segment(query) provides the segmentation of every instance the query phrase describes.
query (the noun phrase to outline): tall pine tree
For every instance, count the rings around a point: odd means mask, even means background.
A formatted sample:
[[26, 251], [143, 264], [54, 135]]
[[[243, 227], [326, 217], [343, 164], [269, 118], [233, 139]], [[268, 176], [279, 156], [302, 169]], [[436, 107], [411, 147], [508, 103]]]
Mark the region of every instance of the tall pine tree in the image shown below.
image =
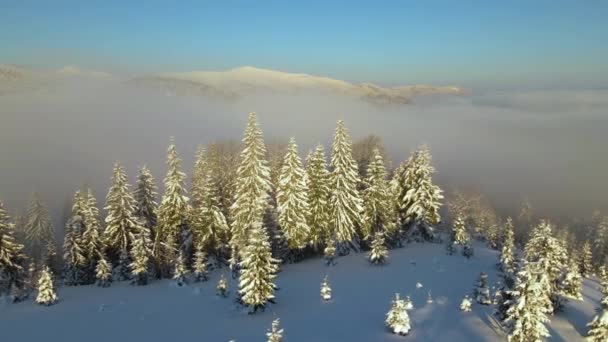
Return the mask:
[[151, 237], [154, 237], [157, 224], [157, 206], [156, 199], [158, 194], [155, 180], [147, 166], [143, 166], [139, 171], [133, 196], [135, 201], [134, 208], [134, 215], [141, 224], [150, 230]]
[[23, 289], [26, 285], [27, 270], [25, 268], [26, 257], [23, 252], [24, 246], [17, 242], [14, 235], [13, 225], [9, 221], [10, 219], [4, 208], [3, 202], [0, 202], [0, 296], [10, 294], [11, 290], [15, 288], [19, 289]]
[[507, 218], [507, 219], [503, 229], [502, 245], [500, 257], [500, 266], [501, 270], [507, 274], [513, 274], [514, 272], [514, 229], [511, 217]]
[[306, 182], [305, 178], [306, 176], [301, 164], [301, 160], [298, 155], [297, 146], [295, 139], [291, 138], [283, 161], [283, 165], [280, 173], [277, 193], [278, 215], [278, 221], [283, 231], [290, 249], [302, 249], [308, 244], [309, 240], [310, 229], [306, 221], [309, 209]]
[[54, 230], [48, 209], [37, 194], [34, 195], [28, 206], [25, 227], [24, 226], [26, 241], [31, 254], [35, 259], [39, 260], [44, 256], [42, 250], [43, 252], [50, 241], [55, 241]]
[[316, 148], [307, 158], [307, 181], [308, 191], [309, 209], [307, 221], [310, 228], [310, 239], [312, 244], [315, 248], [320, 249], [330, 237], [330, 206], [329, 202], [330, 198], [329, 177], [329, 173], [327, 169], [326, 160], [323, 146], [319, 144]]
[[360, 182], [357, 164], [352, 156], [352, 151], [351, 142], [343, 121], [339, 119], [336, 129], [332, 146], [330, 188], [332, 192], [330, 201], [331, 205], [331, 209], [332, 231], [340, 247], [346, 247], [349, 245], [356, 249], [359, 249], [357, 231], [360, 227], [362, 222], [361, 215], [363, 211], [363, 204], [357, 187]]
[[396, 218], [392, 200], [391, 193], [387, 179], [387, 174], [382, 156], [379, 150], [375, 148], [372, 153], [372, 159], [367, 170], [366, 187], [363, 193], [363, 200], [364, 206], [362, 232], [365, 239], [372, 239], [375, 233], [380, 232], [390, 233], [394, 232]]

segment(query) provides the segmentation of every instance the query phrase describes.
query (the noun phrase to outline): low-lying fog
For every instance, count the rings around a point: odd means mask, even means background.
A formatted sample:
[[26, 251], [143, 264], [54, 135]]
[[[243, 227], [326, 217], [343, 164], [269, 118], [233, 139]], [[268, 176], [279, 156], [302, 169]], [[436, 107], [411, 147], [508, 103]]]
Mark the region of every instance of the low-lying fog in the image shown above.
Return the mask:
[[190, 174], [196, 145], [218, 139], [241, 139], [248, 111], [257, 111], [266, 140], [296, 136], [302, 157], [314, 143], [323, 142], [328, 149], [337, 119], [344, 118], [354, 140], [372, 132], [382, 137], [395, 165], [406, 158], [410, 150], [423, 143], [430, 144], [440, 184], [447, 187], [473, 188], [487, 195], [499, 208], [510, 209], [517, 207], [523, 198], [528, 198], [538, 213], [554, 216], [589, 216], [593, 209], [608, 210], [608, 152], [608, 91], [474, 92], [470, 97], [424, 98], [411, 105], [379, 106], [341, 97], [303, 96], [257, 96], [232, 103], [205, 98], [165, 96], [159, 93], [138, 90], [110, 81], [101, 84], [85, 82], [0, 96], [0, 197], [11, 212], [22, 208], [33, 191], [38, 191], [50, 207], [55, 222], [60, 222], [74, 191], [85, 182], [91, 186], [102, 204], [109, 184], [113, 163], [117, 159], [125, 164], [132, 183], [139, 165], [148, 164], [160, 185], [165, 172], [165, 155], [170, 135], [175, 137], [186, 171]]

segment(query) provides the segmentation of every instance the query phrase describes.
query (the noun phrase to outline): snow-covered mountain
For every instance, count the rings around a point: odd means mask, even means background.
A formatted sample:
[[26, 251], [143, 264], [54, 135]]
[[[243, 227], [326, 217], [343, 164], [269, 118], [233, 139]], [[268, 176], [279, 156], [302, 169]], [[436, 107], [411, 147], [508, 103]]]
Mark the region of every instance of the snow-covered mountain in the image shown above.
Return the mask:
[[309, 93], [327, 95], [333, 95], [338, 94], [362, 99], [374, 103], [385, 103], [405, 104], [410, 103], [415, 96], [432, 95], [461, 95], [465, 93], [463, 88], [452, 86], [439, 87], [422, 85], [390, 87], [383, 87], [368, 83], [350, 83], [345, 81], [305, 74], [291, 73], [262, 69], [247, 66], [224, 71], [198, 71], [178, 73], [167, 73], [135, 78], [127, 82], [131, 84], [164, 90], [167, 95], [220, 95], [227, 98], [236, 98], [256, 94], [274, 93], [285, 94], [298, 94]]

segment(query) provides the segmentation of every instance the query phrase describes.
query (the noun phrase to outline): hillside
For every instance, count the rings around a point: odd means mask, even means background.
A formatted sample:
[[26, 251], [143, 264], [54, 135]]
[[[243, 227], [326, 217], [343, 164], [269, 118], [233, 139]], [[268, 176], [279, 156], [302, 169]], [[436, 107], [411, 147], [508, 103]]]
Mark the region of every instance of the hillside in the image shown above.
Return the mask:
[[[3, 338], [9, 340], [34, 341], [41, 340], [64, 341], [106, 341], [112, 338], [127, 341], [265, 341], [265, 334], [274, 316], [280, 317], [287, 341], [296, 342], [317, 341], [506, 341], [506, 337], [491, 315], [492, 307], [474, 304], [472, 313], [463, 313], [458, 309], [462, 296], [471, 293], [480, 270], [487, 272], [491, 286], [497, 281], [496, 267], [497, 253], [479, 244], [475, 245], [475, 255], [470, 261], [459, 255], [449, 256], [445, 254], [443, 244], [409, 244], [404, 248], [391, 251], [391, 262], [385, 266], [377, 267], [368, 265], [362, 253], [339, 258], [337, 266], [325, 267], [320, 259], [313, 259], [297, 264], [285, 265], [276, 282], [281, 289], [277, 294], [277, 303], [264, 313], [249, 315], [233, 303], [237, 283], [231, 279], [230, 299], [218, 298], [214, 290], [221, 272], [230, 273], [226, 270], [214, 270], [208, 282], [180, 287], [169, 281], [159, 281], [143, 287], [134, 286], [127, 283], [115, 283], [109, 288], [99, 288], [94, 286], [62, 287], [58, 292], [60, 303], [50, 307], [37, 306], [32, 300], [18, 304], [0, 304], [0, 322]], [[586, 280], [584, 286], [584, 302], [569, 301], [565, 312], [553, 316], [550, 326], [551, 341], [582, 341], [587, 330], [585, 324], [592, 319], [600, 296], [595, 280]], [[388, 332], [384, 325], [384, 319], [394, 292], [411, 296], [415, 307], [410, 313], [413, 331], [407, 337], [399, 337]], [[330, 302], [323, 302], [319, 297], [320, 283], [325, 274], [329, 274], [334, 296]], [[434, 303], [426, 304], [428, 290], [433, 295]], [[417, 282], [423, 284], [422, 288], [416, 289]]]

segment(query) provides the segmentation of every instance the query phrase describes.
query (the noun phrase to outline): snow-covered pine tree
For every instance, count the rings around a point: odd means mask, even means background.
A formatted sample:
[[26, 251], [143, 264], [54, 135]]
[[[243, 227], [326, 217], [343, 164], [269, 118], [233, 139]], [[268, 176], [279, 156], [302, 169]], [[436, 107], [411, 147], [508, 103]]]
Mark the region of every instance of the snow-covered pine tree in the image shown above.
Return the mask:
[[371, 250], [369, 253], [369, 263], [376, 265], [382, 265], [387, 261], [388, 257], [388, 250], [385, 244], [384, 232], [377, 232], [374, 234], [374, 238], [372, 242]]
[[321, 284], [320, 295], [322, 299], [327, 301], [332, 299], [332, 292], [331, 285], [328, 279], [328, 276], [326, 275], [323, 280]]
[[472, 257], [474, 254], [474, 250], [472, 246], [471, 245], [470, 241], [466, 241], [463, 247], [462, 251], [462, 255], [468, 259]]
[[218, 185], [210, 168], [204, 149], [200, 147], [197, 154], [192, 182], [192, 206], [190, 214], [190, 222], [194, 237], [194, 244], [207, 251], [215, 254], [216, 258], [220, 259], [224, 257], [225, 244], [228, 239], [230, 231], [227, 221], [221, 209], [221, 201], [219, 197], [219, 190]]
[[86, 260], [85, 265], [85, 277], [84, 281], [86, 284], [90, 284], [94, 283], [96, 278], [95, 273], [95, 268], [99, 259], [103, 253], [104, 246], [100, 235], [101, 225], [99, 217], [99, 211], [97, 207], [97, 202], [93, 194], [91, 189], [88, 188], [86, 200], [84, 200], [84, 231], [82, 235], [82, 247], [84, 250], [84, 256]]
[[593, 268], [592, 263], [593, 257], [591, 247], [589, 241], [585, 241], [582, 247], [581, 254], [580, 264], [579, 265], [580, 273], [584, 278], [588, 277], [592, 274]]
[[14, 236], [13, 226], [9, 221], [10, 219], [4, 208], [3, 202], [0, 202], [0, 297], [10, 294], [12, 289], [16, 289], [20, 291], [25, 287], [27, 279], [27, 271], [25, 268], [25, 263], [27, 259], [23, 252], [24, 246], [18, 243]]
[[604, 295], [599, 309], [599, 313], [594, 318], [587, 326], [589, 327], [589, 331], [587, 337], [587, 341], [592, 342], [603, 342], [608, 341], [608, 295]]
[[461, 302], [460, 306], [460, 310], [464, 312], [470, 312], [471, 310], [472, 303], [470, 297], [467, 295], [465, 295], [465, 296]]
[[38, 283], [38, 294], [36, 300], [37, 304], [48, 306], [52, 305], [56, 303], [58, 299], [54, 289], [52, 274], [48, 267], [44, 266], [41, 273]]
[[562, 277], [560, 280], [560, 287], [564, 296], [568, 298], [579, 300], [583, 300], [582, 293], [582, 278], [579, 272], [578, 266], [576, 262], [576, 258], [570, 258], [568, 266], [562, 275]]
[[307, 168], [306, 166], [309, 205], [309, 209], [307, 221], [310, 228], [310, 239], [312, 244], [315, 248], [319, 249], [331, 235], [330, 215], [330, 203], [329, 172], [327, 168], [324, 149], [322, 145], [318, 144], [314, 152], [310, 153], [307, 158]]
[[500, 257], [500, 269], [506, 274], [511, 276], [514, 272], [514, 229], [512, 220], [509, 216], [504, 224], [502, 241], [502, 245]]
[[113, 272], [112, 278], [118, 281], [125, 281], [131, 279], [131, 271], [130, 266], [131, 262], [130, 258], [129, 253], [126, 249], [122, 249], [119, 253], [118, 261], [116, 266], [114, 267]]
[[156, 182], [147, 166], [143, 166], [139, 171], [135, 188], [133, 195], [135, 201], [133, 211], [134, 216], [142, 225], [150, 230], [151, 239], [154, 239], [157, 222], [157, 204], [156, 199], [158, 194]]
[[54, 230], [48, 209], [41, 199], [39, 195], [35, 193], [27, 208], [25, 228], [24, 226], [26, 241], [31, 255], [34, 259], [39, 260], [44, 256], [42, 252], [44, 251], [49, 241], [54, 241]]
[[394, 209], [394, 203], [387, 179], [387, 174], [381, 154], [376, 147], [373, 151], [373, 158], [367, 170], [367, 177], [365, 181], [366, 188], [363, 192], [363, 205], [364, 209], [362, 219], [363, 219], [362, 230], [363, 238], [368, 240], [373, 238], [376, 232], [385, 232], [388, 234], [394, 233], [396, 226], [396, 213]]
[[328, 239], [326, 246], [324, 249], [323, 253], [323, 257], [327, 266], [334, 265], [337, 263], [334, 260], [336, 256], [336, 244], [334, 239]]
[[271, 327], [266, 334], [268, 338], [268, 342], [279, 342], [283, 341], [283, 336], [284, 330], [279, 326], [280, 322], [279, 318], [277, 318], [273, 320]]
[[207, 275], [208, 266], [207, 265], [207, 253], [203, 250], [201, 246], [197, 246], [194, 256], [193, 269], [193, 274], [196, 282], [206, 281], [208, 280]]
[[110, 263], [106, 259], [104, 255], [101, 255], [99, 259], [95, 270], [96, 274], [96, 281], [98, 286], [103, 287], [109, 287], [111, 283], [112, 279], [112, 267]]
[[441, 221], [439, 211], [443, 197], [441, 189], [433, 183], [432, 176], [435, 170], [431, 163], [431, 155], [427, 146], [423, 146], [413, 154], [402, 169], [402, 173], [399, 178], [399, 190], [398, 205], [401, 225], [409, 227], [415, 226], [422, 234], [423, 238], [430, 239], [434, 237], [431, 226], [438, 224]]
[[289, 248], [293, 250], [303, 249], [309, 242], [310, 229], [306, 221], [309, 209], [306, 182], [306, 175], [299, 157], [295, 138], [291, 138], [288, 145], [279, 177], [277, 192], [278, 221], [287, 241]]
[[595, 260], [595, 268], [597, 269], [604, 264], [608, 255], [608, 216], [605, 216], [601, 219], [597, 218], [596, 228], [594, 236], [592, 252]]
[[453, 240], [456, 245], [460, 245], [464, 246], [469, 240], [469, 236], [466, 230], [465, 224], [463, 219], [459, 214], [454, 220], [452, 229], [453, 239]]
[[173, 267], [174, 271], [173, 274], [173, 278], [176, 282], [178, 286], [183, 286], [188, 283], [187, 279], [188, 273], [189, 275], [189, 270], [186, 264], [186, 257], [180, 248], [177, 258], [175, 258], [175, 264]]
[[85, 201], [80, 192], [76, 191], [74, 198], [74, 203], [72, 209], [72, 215], [67, 221], [63, 245], [64, 253], [63, 257], [64, 261], [64, 271], [63, 276], [67, 285], [80, 285], [86, 283], [86, 276], [85, 271], [87, 264], [84, 242], [82, 237], [86, 227], [84, 219], [87, 211]]
[[131, 261], [130, 268], [132, 276], [132, 283], [139, 285], [147, 285], [150, 274], [150, 267], [151, 247], [152, 243], [150, 237], [150, 232], [148, 228], [142, 225], [139, 228], [139, 232], [135, 235], [132, 249], [131, 250]]
[[168, 150], [167, 163], [168, 170], [164, 181], [165, 191], [162, 197], [160, 205], [158, 209], [158, 226], [156, 233], [153, 250], [154, 257], [163, 275], [168, 276], [169, 274], [168, 270], [172, 267], [171, 262], [173, 250], [181, 250], [190, 248], [187, 244], [190, 239], [189, 220], [189, 198], [185, 196], [186, 192], [184, 183], [186, 176], [181, 170], [181, 160], [178, 156], [175, 143], [173, 138], [171, 138]]
[[392, 302], [391, 308], [387, 314], [385, 322], [387, 326], [394, 334], [405, 335], [409, 333], [411, 329], [409, 316], [405, 307], [405, 303], [400, 297], [399, 293], [396, 293], [394, 298]]
[[270, 182], [270, 170], [264, 158], [266, 151], [261, 130], [258, 125], [256, 113], [249, 113], [248, 123], [244, 133], [243, 142], [244, 147], [240, 156], [240, 164], [237, 170], [236, 189], [235, 200], [231, 208], [232, 222], [232, 234], [230, 244], [233, 256], [231, 262], [234, 266], [238, 263], [238, 259], [243, 257], [244, 250], [248, 244], [250, 232], [255, 224], [261, 224], [269, 200]]
[[548, 316], [552, 311], [552, 306], [546, 286], [549, 281], [542, 265], [535, 263], [527, 263], [522, 270], [518, 273], [515, 288], [514, 290], [509, 292], [513, 298], [506, 304], [509, 305], [505, 322], [509, 330], [508, 340], [511, 342], [519, 342], [540, 341], [544, 337], [548, 337], [549, 333], [545, 324], [549, 322]]
[[549, 292], [549, 296], [553, 305], [553, 312], [561, 310], [563, 306], [562, 298], [563, 292], [560, 281], [562, 277], [563, 268], [562, 266], [568, 264], [568, 259], [566, 251], [556, 238], [553, 235], [553, 225], [547, 221], [542, 221], [535, 227], [531, 233], [530, 238], [524, 249], [525, 260], [531, 263], [537, 263], [542, 269], [548, 280], [546, 285]]
[[341, 254], [348, 251], [344, 249], [349, 245], [357, 251], [359, 248], [357, 230], [362, 224], [361, 214], [363, 211], [363, 203], [357, 187], [360, 182], [358, 174], [358, 166], [352, 156], [352, 151], [351, 142], [343, 121], [339, 119], [336, 130], [332, 147], [330, 185], [331, 193], [331, 228], [339, 247], [338, 249]]
[[476, 302], [485, 305], [490, 305], [492, 302], [490, 296], [490, 291], [488, 287], [488, 279], [487, 281], [488, 276], [485, 272], [481, 272], [474, 291]]
[[105, 219], [106, 227], [103, 237], [108, 254], [109, 261], [118, 265], [120, 255], [126, 253], [128, 260], [128, 252], [132, 246], [134, 235], [137, 231], [137, 223], [133, 214], [134, 200], [129, 190], [129, 186], [127, 182], [127, 174], [117, 161], [113, 171], [112, 184], [106, 198], [106, 207], [107, 215]]
[[217, 285], [216, 290], [217, 295], [223, 297], [227, 297], [229, 289], [228, 288], [228, 283], [224, 274], [221, 274], [220, 278]]
[[255, 222], [250, 229], [248, 244], [243, 251], [242, 260], [240, 264], [241, 270], [241, 274], [239, 284], [239, 292], [242, 302], [251, 308], [250, 313], [254, 313], [259, 309], [264, 309], [268, 301], [274, 304], [274, 292], [276, 287], [273, 281], [276, 276], [278, 260], [272, 257], [267, 235], [260, 222]]

